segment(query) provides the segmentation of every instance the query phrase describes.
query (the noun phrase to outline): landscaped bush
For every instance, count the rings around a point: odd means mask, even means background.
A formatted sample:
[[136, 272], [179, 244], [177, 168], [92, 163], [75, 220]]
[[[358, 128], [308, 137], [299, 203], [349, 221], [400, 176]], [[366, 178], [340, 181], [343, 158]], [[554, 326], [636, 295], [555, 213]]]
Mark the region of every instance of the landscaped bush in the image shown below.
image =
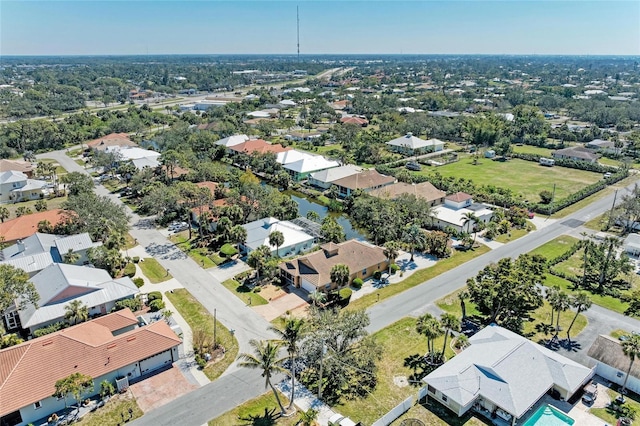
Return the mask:
[[103, 399], [107, 396], [111, 396], [115, 394], [115, 388], [113, 384], [109, 381], [107, 380], [103, 380], [100, 385], [100, 395]]
[[343, 288], [339, 290], [338, 294], [339, 298], [338, 303], [342, 306], [347, 306], [349, 302], [352, 295], [352, 290], [348, 288]]
[[196, 353], [195, 356], [195, 360], [197, 364], [200, 369], [204, 369], [206, 367], [207, 363], [206, 361], [200, 354]]
[[127, 308], [128, 308], [133, 312], [135, 312], [141, 309], [142, 305], [142, 304], [139, 298], [133, 298], [129, 299], [126, 299], [118, 301], [115, 304], [114, 311], [121, 310]]
[[41, 328], [34, 331], [33, 333], [35, 337], [40, 337], [48, 334], [53, 333], [69, 326], [67, 323], [63, 322], [58, 322], [45, 327]]
[[133, 279], [134, 284], [139, 288], [143, 286], [144, 284], [144, 280], [142, 278], [138, 277], [137, 277]]
[[149, 293], [147, 298], [148, 302], [150, 302], [156, 300], [161, 300], [162, 302], [162, 293], [158, 291], [153, 291]]
[[220, 249], [220, 254], [226, 257], [231, 257], [237, 254], [238, 254], [238, 250], [232, 245], [228, 243], [225, 243]]
[[156, 299], [148, 303], [151, 312], [156, 312], [161, 310], [165, 308], [165, 304], [162, 300], [158, 299]]
[[238, 274], [234, 277], [234, 280], [238, 282], [242, 282], [248, 277], [252, 274], [252, 271], [248, 270], [249, 271], [245, 271]]
[[373, 277], [374, 279], [379, 280], [382, 276], [382, 272], [378, 270], [376, 270], [375, 272], [374, 270]]
[[395, 263], [390, 266], [391, 274], [395, 274], [399, 269], [400, 271], [400, 266], [399, 266]]
[[140, 257], [138, 256], [134, 256], [132, 259], [135, 264], [139, 263], [140, 259]]
[[[361, 288], [363, 284], [363, 280], [360, 278], [356, 278], [352, 281], [352, 285], [355, 289], [359, 289]], [[342, 289], [345, 290], [350, 290], [348, 289]]]
[[135, 265], [132, 263], [128, 263], [125, 267], [123, 271], [123, 276], [128, 276], [126, 277], [132, 278], [135, 276], [136, 270]]

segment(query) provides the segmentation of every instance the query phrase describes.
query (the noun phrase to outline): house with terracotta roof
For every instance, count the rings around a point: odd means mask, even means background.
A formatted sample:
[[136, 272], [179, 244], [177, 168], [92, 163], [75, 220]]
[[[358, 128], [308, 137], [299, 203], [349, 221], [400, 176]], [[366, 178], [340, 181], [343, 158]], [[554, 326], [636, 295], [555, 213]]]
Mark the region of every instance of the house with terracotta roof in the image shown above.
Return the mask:
[[486, 205], [479, 203], [474, 203], [471, 195], [462, 192], [458, 192], [445, 197], [444, 205], [438, 205], [433, 208], [434, 220], [434, 226], [441, 228], [451, 227], [455, 229], [459, 232], [473, 232], [474, 223], [468, 222], [465, 217], [468, 213], [473, 213], [478, 219], [478, 221], [485, 223], [489, 222], [493, 216], [493, 210], [489, 209]]
[[406, 135], [392, 140], [386, 143], [391, 151], [401, 153], [405, 155], [417, 155], [432, 152], [442, 151], [444, 148], [444, 142], [437, 139], [424, 140], [415, 136], [411, 133], [407, 133]]
[[329, 189], [332, 183], [333, 182], [339, 179], [359, 173], [362, 171], [362, 167], [350, 164], [345, 165], [333, 168], [327, 169], [312, 173], [309, 175], [308, 184], [324, 189]]
[[445, 200], [446, 192], [438, 189], [429, 182], [427, 181], [420, 183], [412, 183], [398, 182], [369, 192], [370, 195], [382, 198], [393, 200], [404, 194], [409, 194], [425, 200], [433, 206], [443, 204]]
[[[191, 208], [191, 221], [198, 226], [200, 226], [200, 216], [206, 213], [209, 214], [217, 207], [222, 207], [228, 204], [227, 203], [226, 198], [215, 199], [216, 191], [220, 184], [210, 181], [203, 182], [200, 182], [196, 184], [199, 188], [205, 188], [209, 190], [211, 195], [211, 201], [207, 203]], [[217, 217], [209, 216], [208, 229], [210, 232], [214, 232], [217, 227]]]
[[108, 148], [117, 147], [134, 147], [138, 146], [134, 142], [130, 140], [129, 136], [125, 133], [112, 133], [110, 134], [85, 143], [91, 149], [103, 151]]
[[362, 117], [354, 116], [345, 116], [340, 119], [341, 124], [353, 124], [357, 125], [361, 127], [367, 127], [369, 123], [367, 119]]
[[338, 189], [338, 193], [340, 197], [349, 197], [354, 191], [359, 190], [366, 192], [378, 189], [383, 188], [396, 182], [395, 177], [381, 174], [374, 169], [370, 169], [338, 179], [332, 182]]
[[0, 203], [17, 202], [43, 199], [44, 197], [49, 195], [51, 191], [47, 187], [47, 181], [31, 179], [23, 172], [12, 170], [0, 171]]
[[304, 289], [310, 293], [317, 291], [327, 292], [338, 287], [332, 282], [330, 276], [332, 267], [338, 264], [346, 264], [350, 270], [349, 284], [356, 278], [366, 279], [372, 276], [375, 271], [384, 271], [388, 266], [388, 260], [382, 248], [352, 239], [338, 244], [330, 243], [322, 245], [320, 250], [298, 258], [283, 262], [279, 265], [280, 269], [280, 275], [283, 281], [296, 287]]
[[279, 144], [272, 144], [268, 142], [261, 139], [253, 139], [229, 147], [230, 152], [233, 154], [245, 153], [250, 155], [255, 153], [257, 154], [274, 153], [276, 154], [290, 150], [292, 149], [289, 147], [286, 148]]
[[77, 300], [88, 307], [90, 316], [104, 315], [113, 309], [117, 301], [136, 297], [139, 292], [138, 288], [129, 277], [114, 279], [104, 270], [86, 266], [80, 266], [61, 263], [53, 263], [45, 268], [30, 279], [38, 292], [39, 298], [36, 305], [28, 303], [23, 307], [19, 307], [22, 303], [18, 300], [2, 314], [7, 331], [20, 330], [27, 330], [31, 333], [38, 329], [64, 320], [65, 312], [65, 307], [71, 300]]
[[21, 426], [47, 419], [52, 413], [64, 414], [66, 405], [74, 402], [73, 397], [59, 398], [52, 396], [55, 392], [55, 382], [77, 372], [93, 378], [93, 391], [83, 395], [83, 399], [100, 393], [100, 383], [105, 380], [114, 384], [116, 379], [126, 378], [129, 382], [179, 360], [178, 350], [181, 340], [163, 320], [140, 327], [136, 318], [130, 310], [126, 309], [60, 331], [27, 341], [0, 351], [0, 425]]
[[60, 209], [51, 210], [24, 215], [11, 220], [0, 223], [0, 235], [4, 236], [6, 243], [13, 243], [20, 239], [24, 239], [38, 232], [38, 223], [42, 221], [47, 221], [53, 226], [63, 221], [64, 216], [60, 214], [64, 211]]
[[34, 167], [33, 163], [26, 161], [16, 160], [0, 159], [0, 172], [9, 171], [16, 171], [24, 173], [29, 178], [33, 178]]

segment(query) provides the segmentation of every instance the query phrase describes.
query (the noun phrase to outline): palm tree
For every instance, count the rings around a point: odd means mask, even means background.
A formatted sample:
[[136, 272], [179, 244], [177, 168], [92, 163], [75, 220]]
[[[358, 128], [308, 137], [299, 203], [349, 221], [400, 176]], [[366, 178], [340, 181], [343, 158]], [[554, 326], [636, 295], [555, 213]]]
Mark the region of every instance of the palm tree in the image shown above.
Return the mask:
[[463, 214], [463, 218], [462, 227], [467, 227], [467, 233], [473, 225], [473, 230], [474, 238], [473, 242], [474, 246], [475, 244], [477, 233], [475, 225], [476, 224], [481, 220], [472, 212], [468, 212]]
[[570, 332], [579, 314], [587, 310], [592, 306], [592, 302], [587, 293], [580, 291], [572, 298], [571, 303], [572, 307], [576, 310], [576, 312], [567, 330], [567, 338], [570, 343]]
[[309, 298], [311, 301], [315, 306], [319, 306], [325, 302], [326, 302], [327, 297], [326, 293], [322, 292], [323, 291], [316, 290], [309, 294]]
[[65, 311], [65, 318], [73, 325], [83, 322], [87, 321], [89, 317], [89, 311], [88, 306], [84, 304], [79, 300], [73, 300], [64, 307]]
[[230, 231], [233, 226], [232, 220], [225, 216], [222, 216], [217, 222], [216, 226], [216, 230], [219, 235], [221, 235], [223, 240], [226, 241], [229, 239], [229, 235]]
[[444, 336], [444, 340], [442, 352], [442, 359], [444, 359], [445, 350], [446, 350], [447, 339], [452, 330], [456, 332], [460, 330], [461, 324], [460, 320], [454, 315], [449, 313], [445, 313], [441, 315], [440, 321], [441, 325], [445, 332]]
[[276, 246], [276, 256], [279, 257], [279, 248], [284, 242], [284, 236], [282, 232], [277, 230], [272, 232], [271, 232], [269, 236], [269, 244], [272, 246]]
[[632, 367], [636, 357], [640, 356], [640, 335], [631, 334], [628, 338], [628, 340], [622, 342], [622, 348], [623, 352], [630, 360], [630, 362], [622, 388], [620, 392], [621, 394], [625, 394], [627, 381]]
[[75, 252], [70, 248], [67, 253], [66, 252], [63, 256], [63, 262], [69, 264], [74, 264], [80, 259], [80, 255]]
[[426, 243], [426, 239], [424, 234], [420, 228], [415, 224], [410, 224], [404, 231], [402, 235], [402, 239], [409, 247], [411, 252], [411, 256], [410, 261], [413, 262], [414, 260], [414, 254], [416, 247], [422, 247]]
[[288, 408], [289, 410], [293, 407], [295, 391], [295, 369], [296, 357], [298, 349], [298, 344], [305, 332], [304, 327], [305, 322], [304, 319], [292, 317], [287, 317], [284, 321], [284, 327], [280, 329], [274, 326], [268, 327], [278, 335], [278, 340], [285, 346], [289, 355], [291, 382], [291, 387], [290, 402]]
[[339, 287], [341, 287], [348, 284], [350, 276], [350, 271], [348, 266], [344, 264], [336, 264], [331, 268], [330, 275], [330, 280], [334, 283]]
[[436, 338], [442, 335], [443, 331], [440, 322], [434, 317], [431, 314], [427, 313], [418, 318], [416, 324], [416, 329], [418, 333], [424, 335], [427, 339], [427, 343], [428, 349], [427, 354], [429, 355], [434, 353], [433, 342]]
[[240, 225], [237, 225], [232, 227], [229, 231], [229, 237], [231, 241], [237, 245], [238, 252], [240, 252], [240, 245], [246, 241], [247, 235], [247, 230]]
[[6, 207], [0, 206], [0, 220], [3, 224], [4, 221], [10, 217], [10, 213], [8, 209]]
[[306, 411], [301, 411], [300, 414], [299, 423], [303, 426], [311, 426], [315, 425], [319, 414], [319, 411], [312, 408], [310, 408]]
[[556, 320], [555, 333], [554, 337], [557, 338], [559, 331], [559, 325], [560, 317], [561, 313], [567, 310], [571, 307], [571, 300], [568, 294], [562, 291], [559, 291], [554, 301], [554, 308], [556, 311]]
[[553, 326], [555, 309], [556, 303], [560, 289], [558, 286], [554, 286], [547, 289], [545, 297], [548, 302], [549, 302], [551, 309], [551, 316], [549, 326]]
[[399, 254], [400, 244], [394, 241], [388, 241], [384, 247], [384, 254], [389, 260], [389, 264], [388, 273], [391, 274], [391, 266], [395, 261]]
[[256, 279], [259, 283], [260, 279], [260, 273], [263, 269], [267, 260], [270, 256], [270, 248], [264, 245], [261, 245], [250, 253], [247, 259], [247, 264], [251, 267], [255, 269], [257, 275]]
[[466, 291], [460, 291], [462, 292], [458, 293], [458, 298], [460, 303], [462, 315], [463, 322], [466, 318], [466, 305], [465, 300], [469, 298], [470, 296], [468, 292]]
[[281, 347], [281, 343], [273, 341], [259, 341], [252, 339], [249, 343], [254, 349], [254, 354], [243, 353], [239, 355], [240, 362], [238, 366], [254, 369], [262, 370], [262, 375], [265, 379], [265, 388], [270, 387], [283, 414], [286, 412], [277, 392], [270, 379], [274, 373], [286, 373], [286, 370], [281, 366], [283, 359], [278, 357]]

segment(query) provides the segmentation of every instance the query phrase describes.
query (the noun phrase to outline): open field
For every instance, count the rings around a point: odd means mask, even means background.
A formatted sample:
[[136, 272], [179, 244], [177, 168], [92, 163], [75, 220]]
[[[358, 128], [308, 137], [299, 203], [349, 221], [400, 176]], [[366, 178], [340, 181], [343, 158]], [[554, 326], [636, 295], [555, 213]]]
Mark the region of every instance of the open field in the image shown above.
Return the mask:
[[516, 159], [505, 161], [495, 161], [484, 158], [479, 159], [478, 165], [474, 165], [471, 156], [467, 154], [461, 154], [458, 162], [438, 167], [426, 167], [420, 172], [415, 173], [429, 176], [437, 172], [446, 177], [464, 178], [472, 180], [476, 185], [493, 185], [497, 187], [512, 189], [516, 194], [520, 194], [524, 199], [533, 202], [539, 202], [539, 193], [544, 190], [553, 191], [554, 183], [556, 186], [555, 199], [561, 199], [601, 179], [601, 174], [597, 173], [562, 167], [545, 167], [533, 162]]
[[[197, 329], [203, 329], [207, 331], [213, 340], [214, 321], [213, 317], [200, 302], [199, 302], [185, 289], [178, 289], [171, 292], [166, 292], [165, 295], [171, 302], [189, 325], [192, 330]], [[226, 351], [224, 358], [217, 362], [206, 366], [204, 370], [205, 375], [212, 381], [219, 377], [235, 359], [237, 357], [239, 348], [237, 340], [226, 327], [216, 320], [217, 325], [216, 330], [216, 339], [219, 343]], [[192, 348], [185, 348], [186, 351]]]
[[577, 238], [566, 235], [562, 235], [538, 247], [530, 252], [530, 254], [538, 254], [543, 256], [549, 260], [553, 259], [561, 255], [570, 249], [572, 245], [579, 241]]

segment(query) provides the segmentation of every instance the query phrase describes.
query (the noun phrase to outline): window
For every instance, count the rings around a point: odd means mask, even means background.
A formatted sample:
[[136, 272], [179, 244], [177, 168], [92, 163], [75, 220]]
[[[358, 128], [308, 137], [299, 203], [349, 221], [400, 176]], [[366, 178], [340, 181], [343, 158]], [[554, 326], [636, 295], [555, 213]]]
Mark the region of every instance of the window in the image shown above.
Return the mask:
[[435, 395], [436, 394], [436, 390], [433, 386], [429, 385], [428, 386], [428, 392]]
[[362, 274], [364, 277], [367, 273], [367, 270], [366, 268], [362, 270]]
[[448, 400], [446, 395], [442, 394], [441, 397], [441, 398], [443, 402], [447, 402], [447, 400]]
[[623, 377], [623, 373], [621, 372], [617, 372], [617, 377], [619, 378]]
[[17, 311], [13, 311], [6, 314], [5, 315], [5, 319], [7, 327], [7, 329], [11, 330], [12, 329], [18, 328], [18, 320], [19, 320]]
[[41, 401], [38, 401], [33, 404], [34, 405], [34, 409], [38, 409], [42, 407]]

